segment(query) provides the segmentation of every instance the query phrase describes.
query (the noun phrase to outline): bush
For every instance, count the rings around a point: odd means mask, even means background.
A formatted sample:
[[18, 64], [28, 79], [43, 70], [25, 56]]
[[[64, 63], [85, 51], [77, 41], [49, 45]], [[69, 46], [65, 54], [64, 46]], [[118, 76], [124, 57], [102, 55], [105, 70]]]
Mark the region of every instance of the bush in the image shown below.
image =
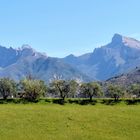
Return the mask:
[[47, 92], [47, 88], [44, 82], [39, 80], [27, 79], [23, 80], [20, 82], [20, 88], [23, 94], [22, 94], [21, 98], [26, 99], [29, 101], [35, 102], [40, 96], [45, 94]]

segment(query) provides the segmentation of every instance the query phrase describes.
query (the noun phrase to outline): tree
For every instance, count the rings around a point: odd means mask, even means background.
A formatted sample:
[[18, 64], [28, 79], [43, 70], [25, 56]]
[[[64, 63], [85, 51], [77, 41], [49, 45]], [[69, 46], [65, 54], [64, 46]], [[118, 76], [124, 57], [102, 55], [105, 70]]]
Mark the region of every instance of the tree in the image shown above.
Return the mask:
[[47, 91], [47, 87], [44, 82], [45, 81], [30, 79], [23, 79], [25, 80], [21, 80], [20, 83], [20, 89], [22, 92], [23, 93], [22, 98], [26, 99], [30, 101], [34, 101], [38, 99], [41, 95], [44, 95]]
[[108, 96], [115, 99], [116, 102], [120, 97], [122, 97], [124, 95], [124, 91], [120, 86], [114, 85], [113, 86], [112, 84], [108, 86], [107, 91], [107, 96]]
[[80, 88], [81, 93], [84, 94], [88, 97], [89, 97], [90, 101], [92, 101], [93, 96], [97, 96], [96, 97], [101, 95], [102, 92], [101, 87], [97, 82], [92, 82], [88, 83], [83, 83]]
[[138, 84], [135, 84], [131, 85], [130, 89], [130, 93], [133, 95], [138, 96], [136, 97], [140, 97], [140, 85]]
[[8, 78], [1, 78], [0, 81], [0, 93], [5, 100], [6, 98], [7, 100], [8, 96], [13, 96], [16, 92], [16, 83], [12, 80]]
[[55, 80], [51, 82], [50, 85], [50, 87], [53, 89], [50, 91], [53, 91], [55, 95], [57, 93], [60, 97], [60, 99], [61, 97], [63, 101], [67, 95], [68, 97], [68, 95], [70, 92], [70, 85], [68, 81], [62, 80]]
[[74, 80], [70, 80], [72, 81], [69, 81], [70, 87], [70, 97], [74, 98], [79, 88], [79, 84]]

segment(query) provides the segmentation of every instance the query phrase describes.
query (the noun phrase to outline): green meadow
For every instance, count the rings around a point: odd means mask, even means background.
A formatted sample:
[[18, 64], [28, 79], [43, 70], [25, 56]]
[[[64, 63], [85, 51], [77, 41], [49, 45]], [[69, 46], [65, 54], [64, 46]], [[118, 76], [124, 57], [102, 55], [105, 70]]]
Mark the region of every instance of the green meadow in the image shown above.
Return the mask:
[[0, 140], [140, 140], [140, 105], [130, 105], [120, 104], [112, 106], [110, 105], [104, 105], [100, 104], [92, 105], [85, 105], [67, 104], [63, 105], [51, 104], [0, 104]]

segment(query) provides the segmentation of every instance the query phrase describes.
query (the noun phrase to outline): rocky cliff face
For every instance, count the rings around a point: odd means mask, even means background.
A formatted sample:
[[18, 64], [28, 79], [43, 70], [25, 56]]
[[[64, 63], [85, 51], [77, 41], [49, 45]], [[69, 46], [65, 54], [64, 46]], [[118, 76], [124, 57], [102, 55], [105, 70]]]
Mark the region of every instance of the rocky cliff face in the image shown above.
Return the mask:
[[80, 57], [77, 57], [76, 63], [71, 63], [68, 59], [64, 59], [64, 61], [76, 67], [84, 73], [91, 77], [92, 78], [99, 80], [104, 80], [116, 75], [129, 71], [131, 69], [135, 68], [136, 66], [140, 66], [140, 42], [134, 39], [122, 36], [118, 34], [115, 34], [112, 39], [112, 41], [108, 44], [99, 48], [97, 48], [92, 52], [94, 53], [89, 54], [88, 57], [83, 60], [80, 59]]

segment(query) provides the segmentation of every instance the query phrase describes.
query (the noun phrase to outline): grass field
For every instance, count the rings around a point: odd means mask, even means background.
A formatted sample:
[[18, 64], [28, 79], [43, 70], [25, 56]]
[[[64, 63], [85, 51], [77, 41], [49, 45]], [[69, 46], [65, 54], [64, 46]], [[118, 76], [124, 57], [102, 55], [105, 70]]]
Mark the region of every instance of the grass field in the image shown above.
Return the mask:
[[0, 104], [0, 140], [140, 140], [140, 105], [123, 105], [123, 104], [111, 106], [112, 105], [103, 105], [99, 104], [95, 105], [80, 105], [68, 104], [64, 105], [48, 104]]

